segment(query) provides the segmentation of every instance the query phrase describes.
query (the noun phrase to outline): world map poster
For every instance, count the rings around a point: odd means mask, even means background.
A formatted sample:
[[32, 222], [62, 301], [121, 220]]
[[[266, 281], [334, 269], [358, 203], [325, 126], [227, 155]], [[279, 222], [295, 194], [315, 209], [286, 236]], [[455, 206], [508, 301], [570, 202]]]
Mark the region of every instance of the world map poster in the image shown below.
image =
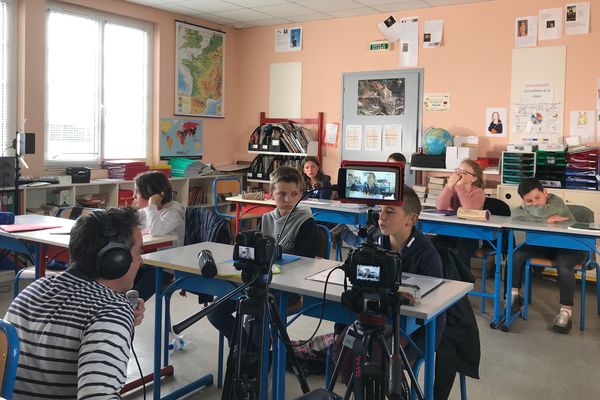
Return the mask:
[[224, 117], [223, 93], [224, 71], [224, 45], [225, 33], [182, 22], [176, 20], [176, 79], [175, 114], [180, 115], [211, 117]]
[[175, 157], [202, 158], [203, 152], [203, 140], [202, 120], [175, 119], [169, 118], [160, 118], [160, 141], [159, 148], [161, 160], [168, 159]]

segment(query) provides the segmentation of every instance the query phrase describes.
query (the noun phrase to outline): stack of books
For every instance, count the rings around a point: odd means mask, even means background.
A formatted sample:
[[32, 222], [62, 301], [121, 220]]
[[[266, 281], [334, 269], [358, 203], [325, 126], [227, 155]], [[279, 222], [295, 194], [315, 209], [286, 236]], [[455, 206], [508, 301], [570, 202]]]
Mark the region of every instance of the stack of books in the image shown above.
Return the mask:
[[148, 167], [145, 162], [141, 161], [121, 160], [113, 160], [109, 161], [105, 161], [102, 166], [108, 170], [108, 177], [111, 179], [119, 179], [132, 180], [139, 174], [148, 170]]
[[212, 172], [213, 170], [210, 164], [207, 164], [200, 161], [186, 158], [173, 158], [168, 161], [172, 169], [172, 177], [192, 177], [207, 174]]
[[309, 130], [303, 127], [296, 127], [289, 123], [284, 123], [276, 126], [281, 129], [281, 136], [280, 138], [283, 143], [288, 151], [292, 153], [302, 153], [304, 154], [308, 152], [308, 144], [312, 139], [311, 134]]
[[169, 179], [172, 175], [172, 169], [171, 165], [157, 164], [155, 165], [150, 165], [149, 168], [150, 171], [157, 171], [162, 172]]
[[425, 203], [427, 196], [427, 188], [426, 186], [416, 185], [411, 186], [416, 193], [420, 200], [421, 204], [425, 204]]
[[430, 177], [427, 186], [427, 196], [424, 205], [431, 206], [435, 207], [436, 201], [438, 197], [446, 183], [447, 177]]

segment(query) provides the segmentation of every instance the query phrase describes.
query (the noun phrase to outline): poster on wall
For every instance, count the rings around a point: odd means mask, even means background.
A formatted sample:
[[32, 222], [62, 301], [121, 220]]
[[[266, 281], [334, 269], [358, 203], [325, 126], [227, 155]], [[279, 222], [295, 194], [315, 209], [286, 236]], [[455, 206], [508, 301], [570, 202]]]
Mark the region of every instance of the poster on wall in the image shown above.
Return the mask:
[[365, 125], [365, 143], [364, 147], [365, 151], [381, 151], [382, 145], [382, 125]]
[[325, 132], [325, 136], [324, 143], [328, 145], [330, 145], [337, 146], [338, 140], [339, 123], [328, 123], [330, 122], [326, 123]]
[[451, 106], [451, 100], [450, 93], [440, 93], [438, 94], [434, 93], [424, 94], [424, 111], [449, 111]]
[[517, 104], [513, 104], [514, 110], [514, 134], [539, 134], [556, 135], [560, 133], [562, 128], [560, 122], [561, 118], [562, 103]]
[[176, 38], [175, 115], [210, 117], [224, 117], [223, 87], [224, 79], [224, 47], [225, 33], [176, 20]]
[[400, 44], [400, 66], [406, 67], [417, 66], [418, 62], [418, 36], [419, 30], [418, 25], [419, 17], [407, 17], [400, 20], [401, 33]]
[[565, 29], [567, 35], [583, 34], [587, 34], [589, 30], [590, 6], [590, 2], [581, 2], [577, 3], [568, 3], [565, 7]]
[[543, 9], [539, 11], [539, 23], [538, 34], [539, 40], [543, 40], [560, 39], [562, 35], [562, 8], [553, 8], [551, 9]]
[[345, 131], [345, 140], [344, 147], [345, 145], [345, 150], [352, 151], [352, 150], [359, 151], [362, 149], [362, 125], [347, 125]]
[[404, 78], [396, 78], [394, 79], [371, 79], [358, 81], [357, 106], [357, 115], [373, 116], [392, 115], [403, 115], [405, 102], [405, 82]]
[[203, 154], [203, 127], [202, 120], [177, 119], [169, 118], [160, 118], [160, 128], [159, 151], [161, 160], [170, 159], [176, 157], [183, 157], [201, 159]]
[[571, 111], [570, 116], [570, 136], [579, 136], [582, 142], [594, 142], [594, 137], [595, 113], [593, 109], [588, 111]]
[[424, 25], [423, 44], [423, 48], [436, 48], [441, 46], [443, 32], [443, 28], [444, 20], [428, 20], [430, 21], [425, 21]]
[[515, 19], [515, 47], [531, 47], [536, 46], [537, 42], [537, 16], [529, 16], [527, 17], [520, 17]]
[[554, 91], [553, 84], [548, 81], [529, 81], [522, 84], [521, 91], [521, 103], [539, 104], [542, 103], [552, 103], [554, 96]]
[[302, 27], [296, 27], [294, 28], [280, 28], [275, 30], [275, 52], [283, 52], [300, 51], [302, 48]]
[[397, 152], [401, 151], [402, 145], [402, 125], [398, 124], [391, 124], [383, 126], [383, 149], [386, 153], [390, 153]]
[[486, 131], [485, 135], [488, 137], [506, 137], [506, 131], [508, 126], [507, 119], [507, 108], [495, 107], [486, 108]]

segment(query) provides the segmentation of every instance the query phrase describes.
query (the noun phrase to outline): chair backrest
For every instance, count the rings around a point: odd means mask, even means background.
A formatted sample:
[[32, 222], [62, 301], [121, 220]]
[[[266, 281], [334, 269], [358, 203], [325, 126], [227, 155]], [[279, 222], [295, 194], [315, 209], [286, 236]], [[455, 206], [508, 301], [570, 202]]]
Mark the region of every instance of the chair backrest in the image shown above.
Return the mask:
[[216, 177], [213, 182], [213, 205], [215, 213], [223, 218], [232, 219], [234, 215], [222, 212], [220, 208], [219, 209], [221, 203], [222, 205], [224, 200], [223, 195], [225, 194], [233, 196], [237, 195], [242, 193], [242, 183], [240, 178], [236, 177]]
[[59, 208], [56, 216], [62, 218], [76, 220], [79, 216], [83, 216], [91, 214], [94, 210], [98, 210], [94, 208], [76, 206], [65, 207]]
[[317, 241], [317, 248], [316, 255], [324, 259], [329, 259], [331, 250], [331, 234], [329, 228], [320, 224], [316, 224], [318, 236]]
[[232, 244], [233, 238], [228, 221], [222, 217], [218, 215], [210, 208], [188, 207], [186, 210], [186, 222], [184, 244], [186, 245], [208, 241], [219, 243]]
[[492, 215], [503, 216], [511, 216], [511, 211], [509, 206], [502, 200], [496, 198], [490, 197], [486, 197], [484, 201], [483, 209], [489, 210]]
[[13, 390], [19, 355], [19, 339], [15, 328], [7, 321], [0, 319], [0, 355], [2, 358], [0, 361], [0, 395], [4, 398], [9, 399], [13, 399]]
[[567, 206], [573, 215], [577, 222], [588, 223], [594, 223], [594, 212], [590, 209], [584, 206], [578, 205], [573, 205], [569, 204]]

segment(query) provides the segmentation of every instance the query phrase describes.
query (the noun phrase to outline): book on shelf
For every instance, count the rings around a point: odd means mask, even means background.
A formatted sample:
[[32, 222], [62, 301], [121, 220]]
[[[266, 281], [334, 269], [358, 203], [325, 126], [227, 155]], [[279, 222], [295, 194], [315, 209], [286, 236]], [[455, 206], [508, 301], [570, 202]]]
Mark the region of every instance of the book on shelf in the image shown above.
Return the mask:
[[427, 187], [425, 186], [417, 185], [413, 185], [413, 190], [418, 193], [422, 192], [423, 193], [427, 192]]
[[430, 188], [428, 192], [431, 195], [439, 196], [439, 195], [442, 191], [442, 189], [440, 189]]
[[445, 177], [430, 177], [429, 180], [429, 184], [438, 184], [445, 185], [447, 178]]
[[444, 185], [442, 184], [433, 183], [429, 183], [428, 186], [429, 191], [431, 191], [433, 189], [439, 189], [439, 190], [443, 189]]

